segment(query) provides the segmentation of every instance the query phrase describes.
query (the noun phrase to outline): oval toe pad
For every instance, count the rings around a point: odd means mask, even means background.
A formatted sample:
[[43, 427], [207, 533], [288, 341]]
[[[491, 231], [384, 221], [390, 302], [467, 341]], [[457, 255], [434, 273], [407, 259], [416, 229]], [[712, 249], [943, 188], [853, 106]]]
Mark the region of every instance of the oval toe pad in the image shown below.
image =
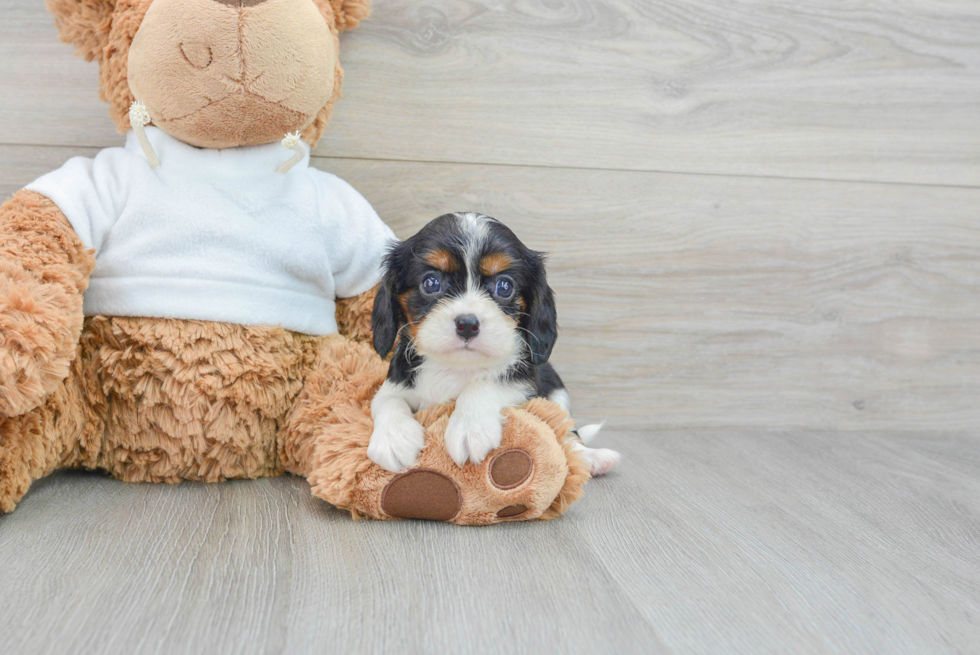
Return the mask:
[[531, 457], [525, 450], [511, 449], [503, 452], [494, 457], [489, 466], [489, 473], [491, 481], [498, 489], [507, 490], [516, 488], [528, 480], [533, 472], [533, 461]]
[[392, 479], [383, 491], [381, 500], [382, 510], [390, 516], [400, 518], [450, 521], [458, 514], [462, 506], [462, 497], [456, 482], [439, 472], [426, 469], [416, 469], [401, 474]]
[[526, 512], [528, 508], [522, 504], [518, 504], [505, 507], [498, 511], [495, 515], [499, 518], [517, 517]]

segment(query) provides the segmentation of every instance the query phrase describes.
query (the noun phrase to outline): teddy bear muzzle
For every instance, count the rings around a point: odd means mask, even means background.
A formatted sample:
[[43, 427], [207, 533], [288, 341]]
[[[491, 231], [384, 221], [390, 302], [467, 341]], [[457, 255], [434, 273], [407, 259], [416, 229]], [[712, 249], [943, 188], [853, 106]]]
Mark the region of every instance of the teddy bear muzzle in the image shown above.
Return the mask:
[[313, 0], [154, 0], [134, 37], [128, 58], [127, 80], [134, 97], [145, 105], [154, 124], [175, 138], [198, 147], [219, 148], [265, 144], [279, 140], [286, 133], [305, 129], [333, 95], [337, 58], [336, 37]]

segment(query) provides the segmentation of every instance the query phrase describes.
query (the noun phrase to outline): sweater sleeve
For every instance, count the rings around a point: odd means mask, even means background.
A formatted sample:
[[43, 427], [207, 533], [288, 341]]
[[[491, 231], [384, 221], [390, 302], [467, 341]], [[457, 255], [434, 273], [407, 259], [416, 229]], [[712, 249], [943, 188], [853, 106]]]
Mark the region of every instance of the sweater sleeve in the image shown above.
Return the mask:
[[330, 194], [337, 202], [322, 203], [324, 207], [340, 209], [339, 214], [324, 217], [332, 232], [330, 260], [336, 297], [341, 298], [353, 297], [372, 289], [380, 280], [382, 259], [388, 248], [396, 240], [392, 231], [379, 217], [367, 200], [343, 180], [328, 174], [321, 174], [321, 193]]
[[123, 149], [111, 148], [101, 152], [94, 158], [74, 157], [58, 169], [42, 176], [27, 186], [27, 190], [37, 192], [53, 201], [66, 217], [85, 246], [99, 253], [107, 233], [114, 222], [127, 184], [125, 166], [118, 166]]

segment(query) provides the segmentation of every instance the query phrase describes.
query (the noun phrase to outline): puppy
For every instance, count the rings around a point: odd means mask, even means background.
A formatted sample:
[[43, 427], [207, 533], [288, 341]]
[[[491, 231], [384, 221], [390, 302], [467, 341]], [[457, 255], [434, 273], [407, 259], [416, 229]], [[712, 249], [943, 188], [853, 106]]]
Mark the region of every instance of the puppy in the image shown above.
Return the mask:
[[[373, 430], [367, 456], [386, 470], [397, 472], [413, 465], [424, 446], [424, 430], [412, 415], [421, 408], [455, 399], [457, 404], [446, 427], [445, 444], [448, 454], [460, 467], [468, 461], [478, 463], [502, 443], [503, 408], [519, 405], [532, 397], [545, 397], [569, 411], [570, 398], [554, 368], [547, 363], [558, 333], [554, 297], [546, 278], [543, 254], [529, 250], [508, 228], [493, 218], [474, 213], [453, 213], [436, 218], [409, 240], [392, 246], [385, 259], [385, 273], [374, 303], [372, 319], [374, 349], [384, 358], [395, 347], [387, 378], [372, 403]], [[588, 448], [583, 443], [599, 431], [601, 424], [579, 429], [575, 447], [589, 463], [593, 475], [607, 473], [621, 456], [613, 450]]]

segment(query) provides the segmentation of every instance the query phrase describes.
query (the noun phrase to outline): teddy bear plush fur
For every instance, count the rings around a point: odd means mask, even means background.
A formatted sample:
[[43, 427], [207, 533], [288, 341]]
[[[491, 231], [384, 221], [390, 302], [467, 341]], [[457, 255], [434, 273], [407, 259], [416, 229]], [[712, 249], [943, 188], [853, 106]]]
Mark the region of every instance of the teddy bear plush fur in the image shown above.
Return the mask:
[[[388, 367], [369, 346], [373, 291], [336, 301], [337, 333], [319, 337], [275, 327], [193, 320], [83, 314], [83, 297], [97, 261], [55, 202], [36, 192], [23, 190], [0, 206], [0, 512], [11, 512], [33, 482], [59, 468], [99, 469], [129, 482], [217, 481], [289, 474], [306, 476], [315, 495], [355, 515], [382, 519], [409, 517], [477, 524], [556, 517], [579, 497], [589, 472], [565, 440], [569, 417], [557, 405], [538, 399], [506, 412], [503, 444], [482, 463], [457, 467], [444, 451], [442, 437], [452, 405], [424, 409], [417, 417], [426, 428], [426, 446], [415, 469], [396, 475], [373, 464], [365, 454], [371, 432], [370, 403]], [[149, 106], [156, 126], [181, 141], [204, 149], [273, 143], [294, 129], [311, 145], [321, 137], [341, 88], [338, 33], [356, 26], [368, 12], [367, 0], [48, 0], [62, 38], [100, 66], [101, 92], [121, 133], [130, 130], [128, 111], [136, 92]], [[176, 33], [184, 37], [180, 48], [167, 50], [165, 41]]]

